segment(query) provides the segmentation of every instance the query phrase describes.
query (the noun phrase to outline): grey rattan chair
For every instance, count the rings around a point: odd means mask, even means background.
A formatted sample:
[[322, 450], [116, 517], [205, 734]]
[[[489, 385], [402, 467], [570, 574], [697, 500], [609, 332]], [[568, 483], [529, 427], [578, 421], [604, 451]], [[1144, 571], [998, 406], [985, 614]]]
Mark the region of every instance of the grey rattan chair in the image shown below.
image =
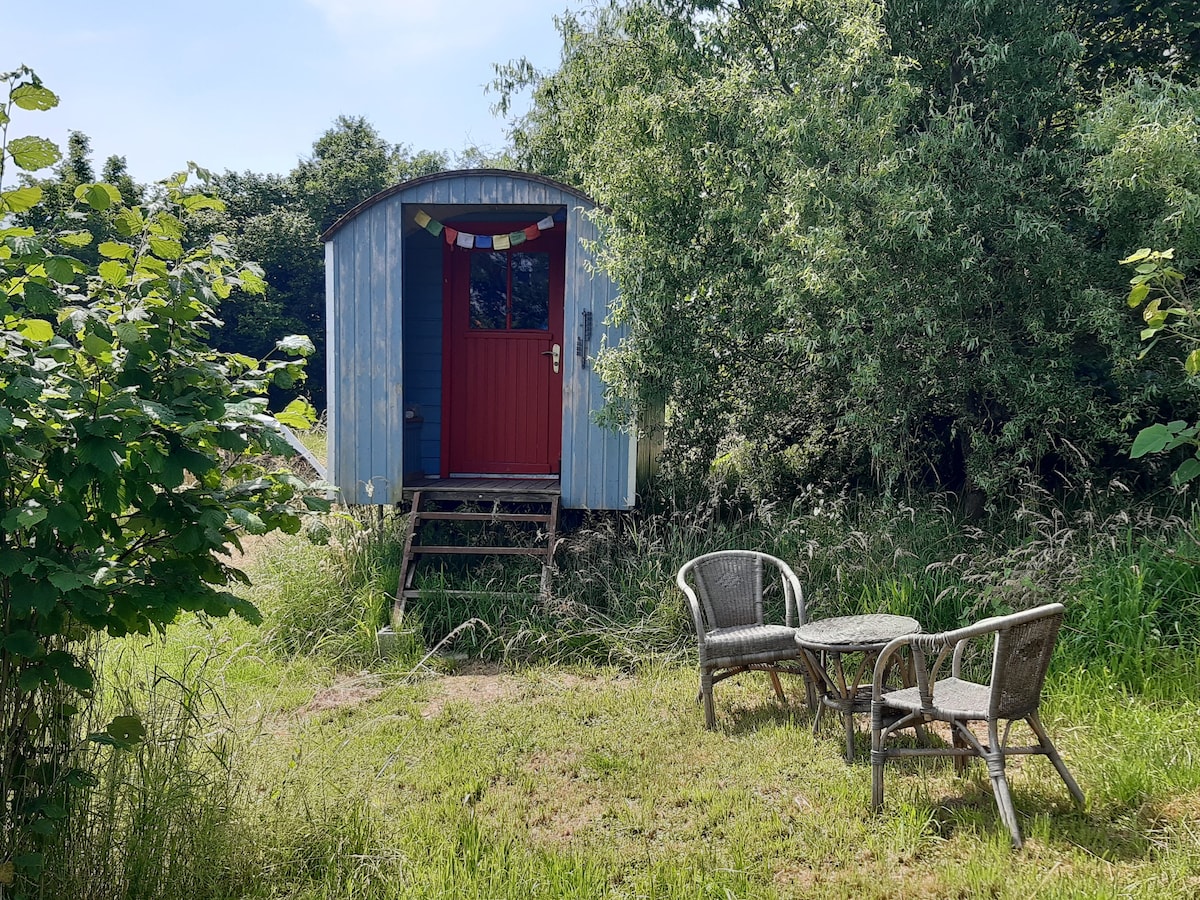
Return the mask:
[[[716, 725], [712, 686], [718, 681], [747, 670], [763, 670], [768, 672], [778, 699], [786, 700], [777, 673], [798, 674], [805, 678], [807, 699], [812, 706], [814, 693], [802, 664], [802, 654], [794, 639], [794, 626], [805, 622], [805, 606], [800, 582], [788, 565], [775, 557], [755, 551], [731, 550], [711, 553], [695, 558], [681, 567], [676, 580], [688, 601], [698, 635], [700, 679], [700, 698], [703, 702], [706, 728], [712, 729]], [[769, 566], [777, 569], [781, 581], [785, 608], [785, 625], [765, 624], [763, 602], [765, 571]]]
[[[1005, 757], [1022, 753], [1047, 756], [1081, 809], [1085, 799], [1037, 716], [1043, 684], [1064, 612], [1062, 604], [1051, 604], [1010, 615], [986, 619], [970, 626], [938, 634], [914, 634], [892, 641], [880, 654], [875, 670], [871, 711], [873, 784], [872, 809], [878, 809], [883, 803], [883, 767], [887, 760], [902, 756], [947, 755], [955, 757], [956, 768], [961, 772], [970, 756], [985, 759], [1002, 822], [1008, 827], [1015, 849], [1022, 847], [1022, 837], [1005, 772]], [[951, 727], [952, 747], [888, 747], [888, 739], [899, 729], [941, 720]], [[961, 679], [962, 653], [971, 640], [994, 634], [990, 682], [979, 684]], [[906, 645], [910, 650], [917, 687], [886, 691], [883, 676], [898, 651]], [[1023, 720], [1028, 723], [1038, 742], [1035, 746], [1008, 746], [1012, 723]], [[986, 743], [969, 728], [970, 722], [987, 723]], [[950, 654], [951, 676], [938, 680], [939, 669]], [[932, 667], [926, 665], [925, 653], [938, 651]], [[1006, 722], [1002, 737], [998, 723]]]

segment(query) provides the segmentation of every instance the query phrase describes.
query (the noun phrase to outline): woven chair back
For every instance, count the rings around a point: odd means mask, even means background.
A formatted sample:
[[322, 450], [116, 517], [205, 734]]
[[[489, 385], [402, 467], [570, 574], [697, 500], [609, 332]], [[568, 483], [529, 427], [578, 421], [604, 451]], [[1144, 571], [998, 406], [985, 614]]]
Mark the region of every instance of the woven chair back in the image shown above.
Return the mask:
[[991, 715], [998, 718], [1019, 719], [1037, 711], [1041, 693], [1056, 640], [1063, 618], [1062, 606], [1056, 606], [1049, 609], [1045, 615], [1003, 628], [997, 633], [993, 662], [991, 690]]
[[729, 551], [696, 561], [693, 571], [697, 593], [710, 628], [723, 628], [747, 625], [763, 624], [763, 560], [758, 554]]

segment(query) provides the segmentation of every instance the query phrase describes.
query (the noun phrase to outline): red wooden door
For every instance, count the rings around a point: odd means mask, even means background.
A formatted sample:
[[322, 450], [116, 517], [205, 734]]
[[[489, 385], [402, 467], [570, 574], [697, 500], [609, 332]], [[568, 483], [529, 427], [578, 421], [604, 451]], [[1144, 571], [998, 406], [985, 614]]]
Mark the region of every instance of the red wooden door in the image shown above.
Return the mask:
[[[444, 320], [442, 474], [557, 474], [560, 470], [562, 410], [562, 368], [567, 358], [563, 344], [565, 234], [560, 226], [516, 247], [504, 250], [446, 247], [445, 315]], [[460, 227], [470, 233], [492, 234], [509, 226], [493, 224]]]

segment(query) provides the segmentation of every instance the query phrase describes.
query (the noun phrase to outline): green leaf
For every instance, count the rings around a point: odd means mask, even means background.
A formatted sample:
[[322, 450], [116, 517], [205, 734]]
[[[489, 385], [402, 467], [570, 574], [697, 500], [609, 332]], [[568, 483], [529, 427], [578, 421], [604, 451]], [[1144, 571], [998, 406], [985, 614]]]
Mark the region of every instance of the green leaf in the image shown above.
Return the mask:
[[126, 266], [115, 260], [110, 259], [99, 264], [97, 270], [102, 279], [107, 283], [117, 287], [123, 286], [128, 281], [128, 271]]
[[112, 346], [110, 343], [94, 333], [87, 333], [83, 339], [83, 346], [86, 351], [94, 357], [99, 357], [112, 351]]
[[137, 207], [120, 212], [114, 219], [114, 227], [118, 233], [125, 237], [131, 237], [141, 234], [147, 224], [140, 210]]
[[250, 269], [244, 269], [238, 274], [242, 287], [245, 292], [256, 295], [260, 295], [265, 294], [267, 287], [267, 282], [262, 278], [260, 274]]
[[234, 522], [243, 527], [251, 534], [264, 534], [269, 530], [261, 518], [256, 514], [239, 507], [231, 510], [230, 515]]
[[75, 278], [75, 267], [76, 261], [71, 257], [56, 255], [47, 258], [44, 262], [47, 275], [52, 280], [61, 284], [71, 284]]
[[1141, 430], [1135, 438], [1129, 455], [1133, 459], [1139, 458], [1149, 453], [1161, 452], [1175, 436], [1164, 424], [1157, 423]]
[[39, 343], [46, 343], [53, 339], [55, 333], [53, 324], [43, 319], [30, 318], [20, 320], [15, 329], [30, 340]]
[[149, 240], [149, 245], [152, 253], [162, 259], [174, 260], [179, 259], [182, 254], [182, 246], [179, 241], [170, 238], [152, 237]]
[[311, 339], [306, 335], [288, 335], [276, 342], [276, 348], [281, 351], [293, 355], [308, 356], [315, 352], [315, 347]]
[[94, 678], [88, 670], [73, 661], [69, 661], [65, 664], [57, 667], [57, 674], [60, 681], [83, 692], [90, 691], [94, 686]]
[[13, 103], [21, 109], [32, 111], [43, 111], [51, 109], [58, 105], [59, 99], [55, 93], [40, 84], [26, 83], [15, 86], [10, 95]]
[[226, 208], [226, 204], [218, 198], [203, 194], [193, 194], [183, 197], [182, 202], [183, 206], [190, 212], [194, 212], [205, 209], [212, 209], [218, 211], [222, 211]]
[[1139, 304], [1145, 300], [1149, 293], [1149, 285], [1142, 283], [1135, 286], [1130, 292], [1128, 298], [1128, 304], [1130, 308], [1136, 308]]
[[1191, 457], [1183, 462], [1172, 475], [1172, 483], [1178, 486], [1200, 475], [1200, 460], [1195, 457]]
[[124, 746], [132, 746], [144, 740], [146, 736], [146, 728], [138, 717], [129, 715], [115, 717], [104, 730], [115, 741]]
[[56, 239], [61, 243], [67, 246], [75, 248], [79, 248], [87, 246], [91, 244], [94, 238], [90, 231], [69, 231], [61, 232], [56, 235]]
[[1184, 367], [1186, 372], [1190, 375], [1195, 375], [1200, 374], [1200, 349], [1195, 349], [1189, 353], [1185, 360]]
[[54, 164], [61, 158], [61, 154], [57, 146], [52, 142], [43, 138], [32, 136], [24, 136], [11, 139], [8, 144], [8, 152], [17, 166], [27, 171], [34, 171]]
[[76, 200], [86, 202], [89, 207], [98, 211], [104, 211], [116, 204], [120, 204], [122, 200], [120, 193], [115, 186], [103, 183], [80, 184], [75, 190], [74, 195]]
[[101, 255], [109, 259], [129, 259], [133, 257], [134, 253], [134, 248], [130, 245], [122, 242], [106, 241], [99, 245], [98, 250]]
[[1150, 256], [1151, 252], [1151, 248], [1143, 248], [1136, 251], [1132, 254], [1124, 259], [1120, 260], [1120, 264], [1124, 265], [1139, 262]]
[[25, 630], [19, 630], [8, 635], [0, 642], [7, 651], [26, 659], [34, 659], [41, 655], [43, 651], [40, 643], [32, 632]]
[[302, 398], [297, 398], [291, 402], [279, 413], [275, 417], [280, 423], [291, 428], [303, 430], [311, 428], [316, 423], [316, 411], [312, 404]]
[[26, 212], [39, 203], [43, 195], [42, 188], [33, 186], [27, 186], [8, 191], [0, 192], [0, 207], [14, 213]]

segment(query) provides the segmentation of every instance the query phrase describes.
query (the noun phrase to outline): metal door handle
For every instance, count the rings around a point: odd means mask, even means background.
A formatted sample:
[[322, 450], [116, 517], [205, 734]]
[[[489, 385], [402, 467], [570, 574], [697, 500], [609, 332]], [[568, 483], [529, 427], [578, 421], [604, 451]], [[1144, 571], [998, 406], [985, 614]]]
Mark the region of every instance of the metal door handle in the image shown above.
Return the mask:
[[552, 349], [547, 351], [543, 351], [541, 355], [552, 356], [552, 364], [554, 373], [559, 373], [560, 369], [561, 351], [561, 346], [556, 343], [552, 345]]

